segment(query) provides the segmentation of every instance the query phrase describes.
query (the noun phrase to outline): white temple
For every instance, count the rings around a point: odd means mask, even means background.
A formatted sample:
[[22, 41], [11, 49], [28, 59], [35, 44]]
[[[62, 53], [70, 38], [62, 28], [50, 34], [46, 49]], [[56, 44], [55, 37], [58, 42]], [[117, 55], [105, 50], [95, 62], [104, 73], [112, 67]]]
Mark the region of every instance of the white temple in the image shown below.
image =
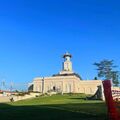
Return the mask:
[[102, 85], [102, 81], [100, 80], [82, 80], [80, 76], [81, 75], [79, 75], [74, 72], [73, 72], [71, 59], [72, 57], [72, 55], [67, 52], [67, 53], [63, 55], [64, 61], [62, 67], [62, 71], [61, 71], [57, 74], [52, 75], [54, 76], [48, 77], [40, 77], [34, 78], [32, 85], [33, 85], [33, 91], [37, 92], [46, 93], [53, 91], [55, 92], [70, 93], [77, 93], [94, 94], [96, 92], [97, 88], [97, 86]]

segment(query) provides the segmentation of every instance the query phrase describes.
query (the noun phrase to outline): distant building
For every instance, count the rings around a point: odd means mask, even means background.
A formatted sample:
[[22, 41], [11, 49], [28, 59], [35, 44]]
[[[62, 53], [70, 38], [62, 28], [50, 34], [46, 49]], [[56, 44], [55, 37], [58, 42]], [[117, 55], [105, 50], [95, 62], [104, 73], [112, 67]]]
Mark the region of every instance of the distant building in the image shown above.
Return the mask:
[[54, 76], [48, 77], [40, 77], [34, 78], [33, 82], [30, 87], [31, 88], [33, 88], [29, 90], [32, 90], [36, 92], [46, 93], [54, 91], [54, 92], [69, 93], [81, 93], [90, 94], [94, 94], [98, 88], [97, 86], [102, 86], [102, 81], [100, 80], [82, 80], [80, 75], [79, 75], [73, 71], [72, 67], [72, 63], [71, 61], [72, 55], [67, 52], [64, 56], [63, 54], [64, 61], [62, 67], [62, 71], [61, 71], [57, 74], [52, 75]]

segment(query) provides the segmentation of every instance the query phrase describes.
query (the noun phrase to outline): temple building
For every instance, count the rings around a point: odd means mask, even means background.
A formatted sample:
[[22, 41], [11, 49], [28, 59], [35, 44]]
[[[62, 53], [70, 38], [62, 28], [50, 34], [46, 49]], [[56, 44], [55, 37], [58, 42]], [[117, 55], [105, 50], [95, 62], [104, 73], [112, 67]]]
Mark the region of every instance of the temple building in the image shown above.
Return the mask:
[[72, 66], [72, 60], [71, 62], [72, 55], [68, 52], [64, 54], [63, 57], [64, 60], [62, 66], [62, 70], [57, 74], [52, 75], [54, 76], [48, 77], [40, 77], [34, 78], [32, 85], [33, 85], [33, 91], [36, 92], [46, 93], [50, 92], [67, 93], [80, 93], [91, 94], [95, 94], [96, 91], [101, 84], [102, 87], [102, 81], [100, 80], [82, 80], [80, 75], [79, 75], [73, 71]]

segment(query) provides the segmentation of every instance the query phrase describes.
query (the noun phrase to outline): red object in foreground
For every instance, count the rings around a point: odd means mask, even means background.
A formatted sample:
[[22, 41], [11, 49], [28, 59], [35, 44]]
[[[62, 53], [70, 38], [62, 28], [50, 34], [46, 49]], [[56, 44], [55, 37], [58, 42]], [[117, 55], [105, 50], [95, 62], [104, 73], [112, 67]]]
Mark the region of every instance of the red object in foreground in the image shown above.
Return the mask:
[[105, 80], [104, 82], [103, 80], [104, 93], [107, 106], [108, 110], [108, 112], [109, 120], [120, 120], [119, 113], [117, 110], [115, 101], [113, 100], [111, 88], [111, 81], [109, 80]]

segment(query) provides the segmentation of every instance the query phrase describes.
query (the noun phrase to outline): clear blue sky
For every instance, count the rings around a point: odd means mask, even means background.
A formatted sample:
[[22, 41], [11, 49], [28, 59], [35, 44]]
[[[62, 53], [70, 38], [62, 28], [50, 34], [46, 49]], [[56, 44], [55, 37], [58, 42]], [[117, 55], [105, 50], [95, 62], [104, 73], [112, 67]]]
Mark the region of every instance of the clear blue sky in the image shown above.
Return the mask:
[[120, 8], [120, 4], [119, 0], [0, 0], [0, 79], [1, 81], [4, 77], [7, 82], [18, 82], [24, 83], [32, 81], [33, 78], [37, 76], [49, 76], [55, 73], [58, 73], [61, 69], [62, 56], [65, 51], [69, 51], [73, 56], [73, 65], [74, 71], [78, 73], [85, 79], [92, 79], [96, 74], [95, 68], [92, 64], [103, 59], [111, 59], [115, 60], [115, 64], [120, 66]]

